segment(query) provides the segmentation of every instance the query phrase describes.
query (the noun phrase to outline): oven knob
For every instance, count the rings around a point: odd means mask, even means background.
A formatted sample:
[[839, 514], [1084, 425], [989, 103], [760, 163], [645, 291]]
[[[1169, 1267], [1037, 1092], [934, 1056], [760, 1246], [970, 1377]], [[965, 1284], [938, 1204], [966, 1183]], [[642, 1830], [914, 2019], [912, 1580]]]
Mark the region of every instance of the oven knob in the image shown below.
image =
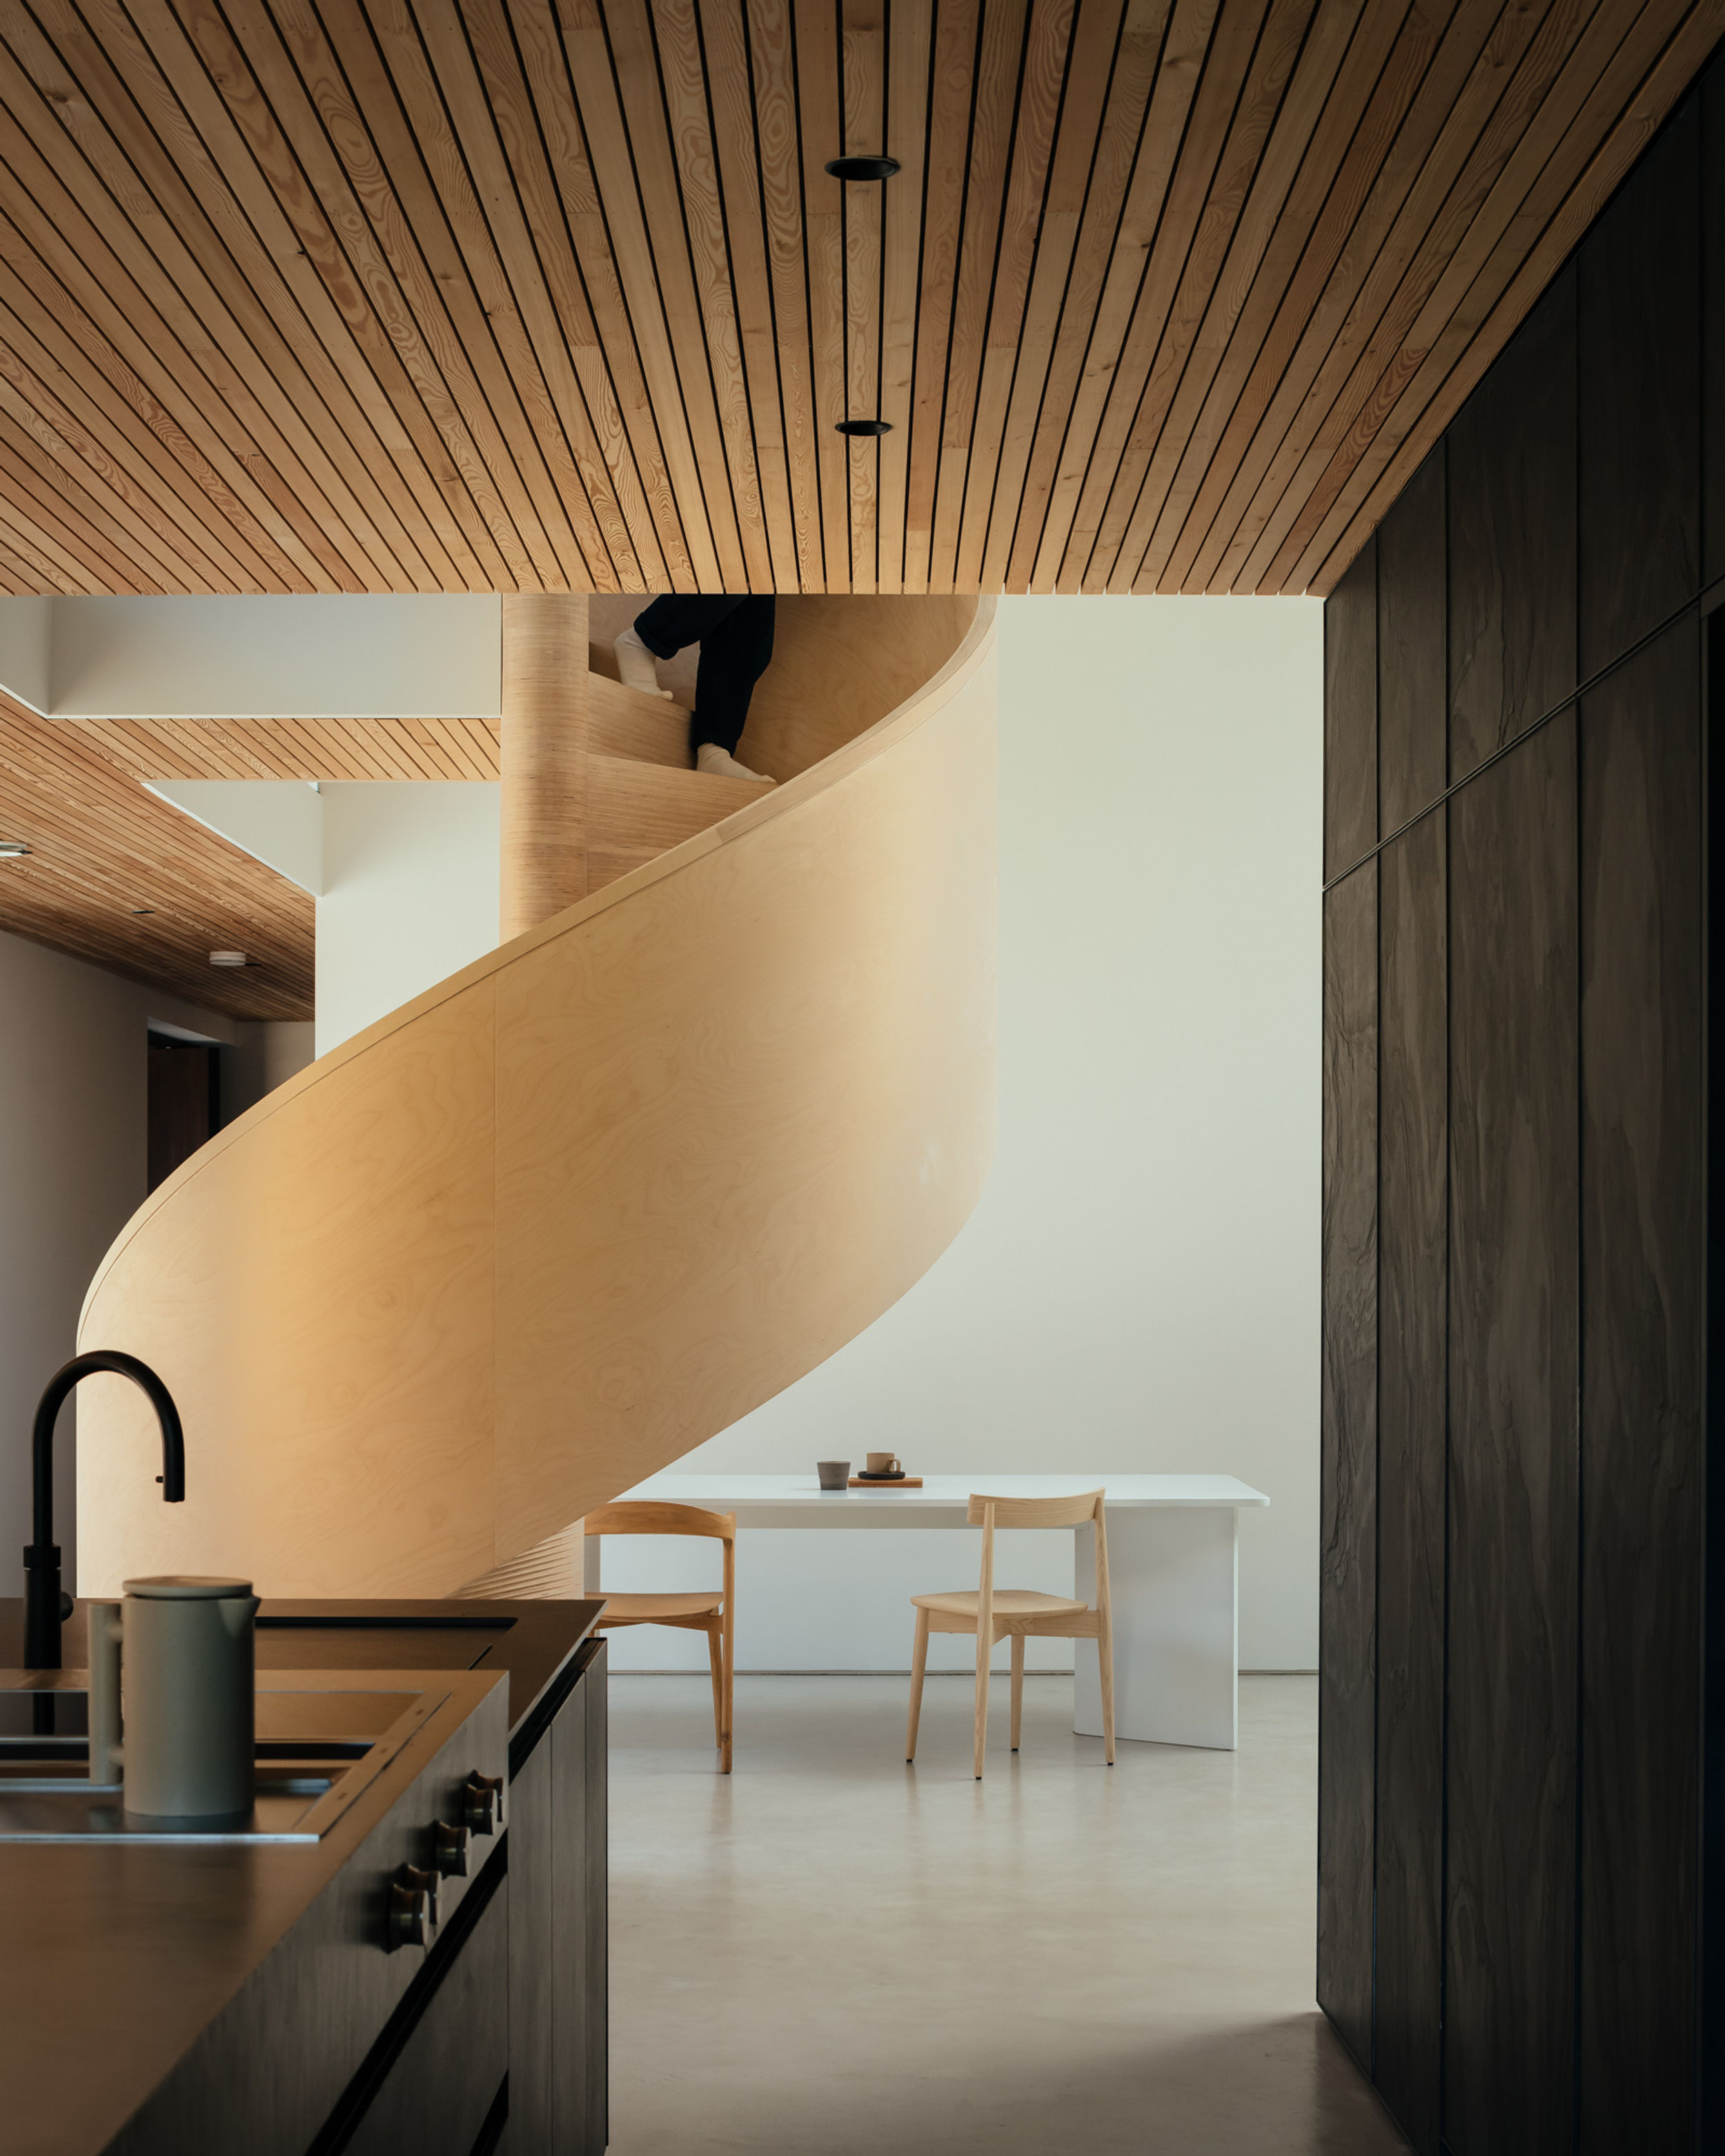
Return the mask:
[[436, 1875], [403, 1863], [390, 1885], [388, 1917], [388, 1945], [391, 1948], [410, 1946], [429, 1947], [437, 1923]]
[[454, 1825], [444, 1820], [437, 1820], [433, 1826], [433, 1863], [436, 1871], [444, 1876], [465, 1876], [468, 1870], [468, 1848], [470, 1830], [464, 1825]]
[[500, 1830], [503, 1824], [504, 1784], [501, 1778], [487, 1777], [476, 1772], [470, 1774], [462, 1789], [463, 1822], [471, 1832], [489, 1836]]

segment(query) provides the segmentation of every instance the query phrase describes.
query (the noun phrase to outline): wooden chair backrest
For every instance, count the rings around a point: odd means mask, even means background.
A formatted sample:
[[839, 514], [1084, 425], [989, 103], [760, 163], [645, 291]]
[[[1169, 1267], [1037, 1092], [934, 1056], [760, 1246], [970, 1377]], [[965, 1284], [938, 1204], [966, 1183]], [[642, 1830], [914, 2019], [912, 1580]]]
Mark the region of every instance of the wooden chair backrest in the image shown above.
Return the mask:
[[585, 1516], [584, 1533], [588, 1538], [614, 1534], [710, 1537], [734, 1543], [736, 1534], [736, 1517], [686, 1504], [647, 1501], [616, 1503], [593, 1510]]
[[968, 1522], [983, 1527], [979, 1583], [978, 1630], [985, 1629], [993, 1604], [994, 1535], [997, 1527], [1017, 1529], [1079, 1528], [1086, 1524], [1094, 1524], [1096, 1609], [1106, 1628], [1111, 1614], [1104, 1508], [1105, 1491], [1101, 1489], [1080, 1495], [1041, 1498], [999, 1497], [973, 1493], [968, 1502]]

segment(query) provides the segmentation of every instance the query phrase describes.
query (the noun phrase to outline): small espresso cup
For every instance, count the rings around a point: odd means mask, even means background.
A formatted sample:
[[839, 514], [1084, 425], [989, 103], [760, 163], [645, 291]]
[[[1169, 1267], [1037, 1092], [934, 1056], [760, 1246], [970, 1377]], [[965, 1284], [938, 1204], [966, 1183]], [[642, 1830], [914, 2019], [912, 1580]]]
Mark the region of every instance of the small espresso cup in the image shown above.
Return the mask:
[[850, 1474], [850, 1463], [847, 1461], [824, 1461], [817, 1463], [820, 1489], [824, 1491], [844, 1491], [848, 1488]]
[[901, 1471], [899, 1458], [889, 1452], [870, 1452], [867, 1456], [867, 1467], [869, 1474], [879, 1476], [896, 1475]]

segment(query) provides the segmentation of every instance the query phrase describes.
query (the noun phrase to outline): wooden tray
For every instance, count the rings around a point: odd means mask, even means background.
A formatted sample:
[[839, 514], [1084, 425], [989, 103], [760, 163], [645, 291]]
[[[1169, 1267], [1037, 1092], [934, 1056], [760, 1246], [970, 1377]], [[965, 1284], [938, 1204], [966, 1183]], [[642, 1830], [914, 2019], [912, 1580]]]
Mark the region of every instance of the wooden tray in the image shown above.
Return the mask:
[[923, 1486], [922, 1478], [909, 1476], [888, 1480], [854, 1476], [850, 1479], [849, 1488], [874, 1491], [920, 1488]]

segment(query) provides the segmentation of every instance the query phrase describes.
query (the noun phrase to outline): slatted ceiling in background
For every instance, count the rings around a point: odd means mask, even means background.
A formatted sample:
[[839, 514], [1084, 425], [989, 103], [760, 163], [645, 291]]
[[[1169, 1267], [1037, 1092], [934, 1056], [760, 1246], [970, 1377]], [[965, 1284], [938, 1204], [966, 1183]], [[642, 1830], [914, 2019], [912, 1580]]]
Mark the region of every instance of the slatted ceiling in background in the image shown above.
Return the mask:
[[54, 734], [75, 733], [100, 757], [141, 780], [220, 778], [351, 781], [495, 781], [500, 772], [499, 721], [494, 719], [61, 719], [53, 721]]
[[[0, 18], [0, 588], [14, 592], [764, 588], [1327, 591], [1725, 29], [1725, 0], [21, 0]], [[904, 168], [891, 183], [845, 187], [824, 171], [832, 156], [886, 149]], [[881, 440], [844, 440], [834, 422], [880, 413], [893, 428]]]
[[[34, 850], [29, 858], [0, 862], [0, 923], [6, 930], [236, 1017], [300, 1020], [312, 1015], [313, 899], [248, 855], [152, 796], [73, 725], [44, 720], [0, 696], [0, 835], [23, 839]], [[242, 970], [211, 967], [212, 948], [243, 948], [253, 962]]]

